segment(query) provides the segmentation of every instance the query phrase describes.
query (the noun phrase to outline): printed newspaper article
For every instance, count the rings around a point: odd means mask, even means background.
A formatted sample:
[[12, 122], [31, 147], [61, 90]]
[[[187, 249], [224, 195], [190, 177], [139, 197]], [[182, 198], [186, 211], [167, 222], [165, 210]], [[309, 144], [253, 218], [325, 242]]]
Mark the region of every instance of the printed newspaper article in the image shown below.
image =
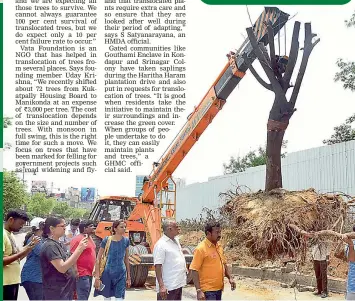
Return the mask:
[[[185, 111], [186, 97], [186, 7], [185, 0], [163, 1], [107, 1], [100, 3], [93, 1], [20, 1], [14, 1], [15, 37], [15, 86], [16, 114], [15, 118], [16, 142], [16, 167], [32, 169], [36, 172], [95, 172], [98, 164], [108, 166], [104, 172], [132, 172], [131, 166], [140, 166], [143, 160], [152, 160], [151, 154], [175, 124], [175, 120]], [[97, 147], [104, 149], [104, 158], [98, 159]], [[104, 139], [98, 137], [98, 127], [104, 127]]]
[[[354, 0], [344, 5], [231, 5], [209, 5], [200, 0], [4, 0], [3, 6], [3, 170], [3, 287], [3, 300], [101, 300], [105, 298], [147, 300], [243, 300], [276, 300], [328, 298], [332, 300], [354, 299], [355, 255], [354, 251], [355, 155], [354, 49], [355, 11]], [[252, 274], [256, 279], [244, 278]]]

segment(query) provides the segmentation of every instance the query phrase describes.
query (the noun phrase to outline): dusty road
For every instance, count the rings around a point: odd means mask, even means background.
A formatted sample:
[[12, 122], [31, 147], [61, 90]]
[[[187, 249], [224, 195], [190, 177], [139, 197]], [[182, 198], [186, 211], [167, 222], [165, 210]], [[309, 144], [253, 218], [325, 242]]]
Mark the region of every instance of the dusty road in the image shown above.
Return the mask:
[[[309, 292], [299, 292], [296, 290], [289, 288], [281, 288], [279, 282], [269, 281], [262, 281], [253, 279], [236, 277], [237, 287], [235, 291], [231, 291], [228, 283], [226, 283], [226, 287], [223, 296], [223, 300], [246, 300], [250, 301], [259, 300], [324, 300], [317, 296], [315, 296]], [[154, 285], [155, 281], [152, 273], [148, 279], [148, 280], [145, 288], [133, 289], [129, 289], [126, 294], [126, 300], [156, 300], [156, 294]], [[196, 300], [196, 294], [193, 286], [188, 286], [183, 289], [183, 300]], [[344, 300], [344, 295], [340, 294], [330, 293], [330, 296], [326, 300]], [[19, 296], [18, 300], [28, 300], [25, 290], [20, 286]], [[25, 234], [19, 234], [15, 236], [17, 243], [21, 248]], [[92, 292], [90, 300], [104, 300], [101, 296], [94, 298]], [[23, 266], [25, 259], [21, 263]]]

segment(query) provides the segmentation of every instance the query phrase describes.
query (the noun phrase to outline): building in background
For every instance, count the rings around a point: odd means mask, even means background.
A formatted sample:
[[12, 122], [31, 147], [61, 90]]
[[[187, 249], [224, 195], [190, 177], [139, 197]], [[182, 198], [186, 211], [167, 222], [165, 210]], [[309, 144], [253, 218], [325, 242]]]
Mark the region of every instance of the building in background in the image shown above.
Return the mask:
[[[142, 193], [143, 181], [146, 176], [138, 175], [136, 177], [135, 194], [136, 198], [137, 197]], [[185, 179], [175, 178], [173, 177], [174, 180], [176, 184], [177, 188], [182, 187], [186, 185], [186, 183]], [[173, 190], [174, 189], [174, 185], [170, 178], [168, 181], [168, 186], [169, 190]]]
[[96, 189], [94, 188], [87, 187], [85, 188], [81, 188], [81, 202], [90, 203], [96, 202], [95, 201]]
[[31, 194], [38, 193], [43, 193], [47, 194], [47, 182], [45, 181], [40, 181], [36, 180], [31, 182]]
[[80, 201], [80, 192], [78, 188], [73, 187], [69, 187], [66, 191], [63, 199], [67, 201], [69, 206], [76, 208], [77, 208]]
[[137, 175], [136, 178], [135, 193], [135, 195], [137, 198], [142, 191], [143, 181], [145, 176]]

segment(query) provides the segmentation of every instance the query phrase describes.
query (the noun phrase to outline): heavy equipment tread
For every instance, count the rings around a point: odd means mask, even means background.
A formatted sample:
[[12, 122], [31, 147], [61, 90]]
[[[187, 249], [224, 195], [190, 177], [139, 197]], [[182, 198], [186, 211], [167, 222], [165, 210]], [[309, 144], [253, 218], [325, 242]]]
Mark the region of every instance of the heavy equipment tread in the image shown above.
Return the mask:
[[[148, 276], [148, 266], [138, 265], [130, 265], [131, 275], [131, 286], [134, 287], [140, 287], [144, 286]], [[148, 254], [148, 251], [146, 247], [141, 245], [137, 245], [135, 246], [129, 246], [129, 255], [136, 254], [140, 254], [138, 255], [144, 254]]]

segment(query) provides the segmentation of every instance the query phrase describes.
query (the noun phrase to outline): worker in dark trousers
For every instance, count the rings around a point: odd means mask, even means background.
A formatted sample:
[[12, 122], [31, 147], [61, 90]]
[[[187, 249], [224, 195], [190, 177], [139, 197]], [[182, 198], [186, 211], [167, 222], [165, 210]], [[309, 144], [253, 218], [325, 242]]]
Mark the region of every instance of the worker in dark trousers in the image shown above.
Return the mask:
[[315, 274], [317, 282], [317, 291], [313, 294], [318, 295], [325, 299], [328, 295], [327, 278], [327, 268], [329, 263], [330, 247], [329, 242], [318, 240], [314, 245], [312, 249], [312, 255]]

